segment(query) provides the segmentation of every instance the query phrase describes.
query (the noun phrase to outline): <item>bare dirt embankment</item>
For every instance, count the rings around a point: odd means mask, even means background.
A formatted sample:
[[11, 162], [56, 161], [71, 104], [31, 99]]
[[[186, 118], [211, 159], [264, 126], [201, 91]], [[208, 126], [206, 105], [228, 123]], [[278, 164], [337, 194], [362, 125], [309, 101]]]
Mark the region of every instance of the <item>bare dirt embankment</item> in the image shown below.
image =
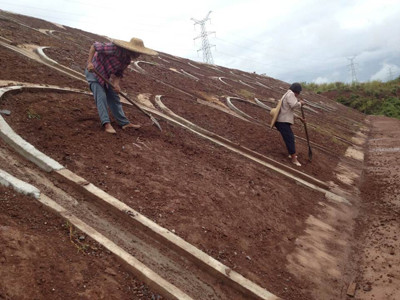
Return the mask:
[[[203, 138], [176, 124], [159, 117], [163, 131], [159, 133], [146, 116], [131, 107], [124, 107], [128, 117], [145, 125], [140, 130], [125, 132], [118, 128], [115, 136], [107, 135], [101, 130], [92, 96], [65, 92], [23, 90], [17, 93], [8, 93], [0, 100], [0, 109], [9, 109], [13, 113], [5, 119], [14, 130], [30, 143], [69, 169], [239, 273], [282, 299], [346, 299], [347, 288], [352, 282], [357, 283], [356, 299], [379, 299], [379, 295], [392, 299], [398, 298], [397, 236], [393, 235], [398, 229], [398, 168], [393, 167], [398, 156], [397, 146], [381, 146], [392, 151], [377, 149], [377, 145], [390, 135], [388, 143], [396, 143], [396, 131], [389, 133], [383, 129], [392, 126], [399, 128], [397, 121], [372, 117], [365, 123], [365, 116], [319, 95], [305, 93], [304, 97], [313, 105], [306, 111], [310, 137], [314, 144], [312, 164], [307, 161], [307, 146], [301, 124], [294, 124], [298, 150], [303, 167], [299, 170], [337, 189], [331, 191], [346, 197], [350, 204], [329, 200], [322, 191], [306, 186], [296, 179]], [[1, 188], [0, 239], [1, 267], [0, 298], [18, 298], [29, 280], [32, 295], [42, 299], [54, 296], [61, 298], [108, 298], [111, 294], [115, 299], [158, 298], [158, 294], [136, 279], [109, 254], [87, 238], [83, 241], [86, 251], [77, 252], [76, 244], [71, 243], [68, 225], [56, 216], [43, 209], [31, 199], [15, 194], [12, 190]], [[160, 95], [164, 104], [178, 115], [236, 144], [291, 167], [281, 139], [276, 131], [268, 129], [269, 115], [267, 109], [254, 105], [255, 99], [279, 99], [289, 85], [271, 78], [185, 60], [161, 52], [160, 56], [142, 59], [153, 64], [139, 63], [145, 73], [136, 72], [133, 63], [123, 80], [123, 88], [132, 97], [145, 93], [156, 109], [155, 95]], [[61, 28], [44, 21], [2, 12], [0, 32], [2, 39], [13, 45], [31, 44], [51, 47], [44, 52], [52, 59], [78, 72], [83, 72], [88, 50], [92, 42], [103, 38], [71, 28]], [[5, 47], [0, 47], [0, 80], [25, 82], [74, 88], [88, 91], [87, 84], [41, 64]], [[29, 182], [35, 180], [14, 170], [19, 167], [9, 156], [20, 164], [25, 163], [10, 149], [1, 156], [2, 168]], [[227, 101], [228, 96], [243, 98], [248, 102], [233, 101], [236, 107], [254, 118], [245, 121], [228, 108]], [[367, 145], [357, 145], [353, 138], [367, 127], [372, 128]], [[364, 163], [345, 155], [350, 145], [360, 152], [367, 150]], [[339, 176], [339, 165], [358, 174], [350, 183]], [[387, 263], [383, 271], [377, 265], [383, 258]], [[43, 28], [55, 31], [46, 34], [37, 30]], [[366, 167], [364, 182], [359, 176]], [[318, 252], [318, 256], [305, 256]]]

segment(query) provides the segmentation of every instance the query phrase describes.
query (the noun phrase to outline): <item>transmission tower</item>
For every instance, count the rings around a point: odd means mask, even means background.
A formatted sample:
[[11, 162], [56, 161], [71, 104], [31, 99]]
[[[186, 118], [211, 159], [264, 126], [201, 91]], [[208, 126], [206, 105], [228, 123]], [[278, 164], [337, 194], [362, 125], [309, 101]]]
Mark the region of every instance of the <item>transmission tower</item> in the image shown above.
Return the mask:
[[352, 78], [352, 84], [354, 84], [358, 82], [356, 72], [356, 63], [355, 65], [354, 60], [356, 56], [351, 57], [353, 58], [348, 58], [349, 61], [350, 59], [350, 64], [347, 66], [350, 67]]
[[206, 29], [205, 22], [209, 20], [209, 15], [210, 15], [212, 11], [209, 11], [209, 12], [206, 17], [201, 20], [199, 20], [192, 18], [190, 19], [195, 22], [194, 25], [200, 25], [201, 29], [201, 34], [197, 37], [193, 39], [195, 40], [199, 38], [202, 38], [202, 47], [196, 51], [203, 51], [203, 62], [210, 64], [214, 64], [212, 55], [210, 49], [211, 47], [215, 47], [215, 45], [211, 45], [209, 44], [208, 35], [213, 34], [215, 34], [215, 32], [207, 32]]
[[389, 67], [388, 72], [388, 81], [392, 81], [393, 80], [393, 76], [392, 69], [393, 68]]

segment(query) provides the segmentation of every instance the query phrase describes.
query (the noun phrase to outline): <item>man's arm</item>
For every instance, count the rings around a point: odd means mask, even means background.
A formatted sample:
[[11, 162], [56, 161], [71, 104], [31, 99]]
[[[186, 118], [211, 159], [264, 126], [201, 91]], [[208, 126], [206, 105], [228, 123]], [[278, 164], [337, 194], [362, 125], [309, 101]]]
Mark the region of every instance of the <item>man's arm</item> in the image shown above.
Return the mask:
[[[301, 122], [306, 123], [306, 119], [302, 117], [298, 116], [295, 115], [295, 118], [299, 119]], [[301, 99], [299, 99], [298, 102], [300, 106], [301, 107], [305, 105], [305, 102]]]
[[[289, 96], [291, 96], [288, 100], [289, 105], [293, 110], [297, 107], [301, 107], [305, 105], [305, 102], [300, 98], [294, 94], [293, 94]], [[305, 123], [306, 121], [305, 119], [299, 116], [295, 115], [294, 116], [296, 120], [296, 118], [298, 119], [302, 122]]]
[[87, 69], [89, 72], [93, 72], [94, 66], [92, 62], [93, 56], [94, 58], [95, 50], [94, 45], [92, 45], [89, 50], [89, 54], [87, 64]]

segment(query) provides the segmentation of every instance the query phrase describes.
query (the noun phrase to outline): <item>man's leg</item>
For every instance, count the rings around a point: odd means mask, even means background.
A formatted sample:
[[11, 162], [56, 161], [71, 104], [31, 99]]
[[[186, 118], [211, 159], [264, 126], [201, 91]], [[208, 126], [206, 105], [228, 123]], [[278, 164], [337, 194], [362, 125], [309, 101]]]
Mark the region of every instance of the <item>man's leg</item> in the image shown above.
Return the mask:
[[301, 166], [300, 162], [297, 159], [297, 157], [295, 147], [295, 138], [293, 132], [289, 123], [276, 123], [276, 127], [281, 134], [284, 141], [287, 149], [289, 153], [289, 158], [291, 159], [292, 163], [296, 165], [297, 166]]
[[90, 89], [92, 92], [94, 96], [95, 103], [97, 108], [101, 123], [102, 127], [105, 124], [110, 123], [110, 120], [108, 112], [107, 101], [107, 97], [106, 93], [104, 89], [99, 83], [94, 76], [93, 73], [89, 73], [86, 69], [85, 74], [89, 84]]
[[296, 152], [295, 147], [294, 135], [292, 131], [289, 123], [281, 123], [277, 122], [276, 125], [276, 127], [281, 134], [282, 137], [284, 141], [289, 154], [289, 155], [293, 156]]
[[123, 110], [119, 95], [111, 88], [106, 89], [107, 98], [107, 102], [110, 109], [114, 117], [117, 122], [121, 127], [130, 123], [125, 114]]

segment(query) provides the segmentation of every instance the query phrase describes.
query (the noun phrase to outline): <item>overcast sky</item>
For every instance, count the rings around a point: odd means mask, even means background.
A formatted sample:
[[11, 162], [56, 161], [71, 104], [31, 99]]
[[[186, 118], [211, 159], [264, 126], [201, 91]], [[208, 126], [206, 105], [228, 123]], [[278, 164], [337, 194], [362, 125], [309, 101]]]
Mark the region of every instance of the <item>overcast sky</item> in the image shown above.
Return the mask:
[[144, 40], [146, 46], [162, 52], [203, 62], [203, 53], [197, 50], [202, 47], [201, 35], [201, 26], [195, 24], [192, 18], [201, 21], [212, 11], [205, 25], [208, 35], [208, 43], [215, 46], [210, 49], [214, 64], [236, 69], [262, 74], [288, 82], [301, 81], [321, 83], [339, 81], [352, 83], [353, 77], [351, 63], [353, 63], [356, 79], [361, 82], [376, 80], [386, 81], [400, 76], [400, 0], [281, 0], [277, 1], [263, 0], [160, 0], [156, 1], [110, 0], [0, 0], [1, 9], [31, 16], [118, 39], [128, 40], [132, 37], [138, 37]]

